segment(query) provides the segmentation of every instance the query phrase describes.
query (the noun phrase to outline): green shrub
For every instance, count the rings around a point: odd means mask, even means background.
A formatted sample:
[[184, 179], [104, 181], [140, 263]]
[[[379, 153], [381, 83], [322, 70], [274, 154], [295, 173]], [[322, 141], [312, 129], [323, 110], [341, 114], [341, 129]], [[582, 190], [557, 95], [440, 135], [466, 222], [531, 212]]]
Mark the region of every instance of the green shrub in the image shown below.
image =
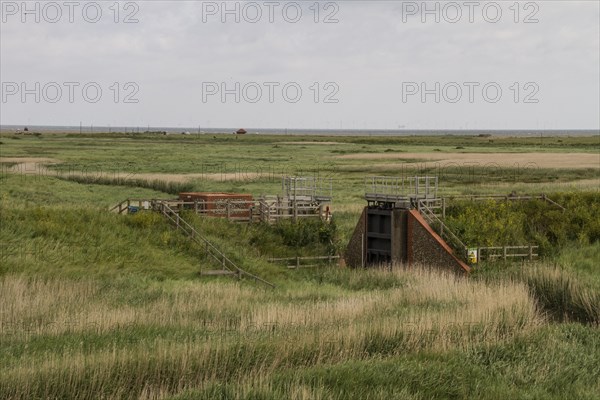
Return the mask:
[[336, 248], [335, 241], [337, 232], [337, 228], [333, 220], [329, 223], [321, 220], [313, 219], [301, 219], [295, 223], [291, 221], [278, 221], [273, 227], [274, 232], [281, 236], [283, 243], [287, 246], [295, 248], [299, 248], [317, 244], [325, 245], [330, 253], [335, 252]]
[[453, 201], [446, 211], [446, 225], [454, 232], [469, 246], [491, 246], [535, 244], [540, 246], [540, 254], [547, 256], [555, 254], [557, 250], [573, 242], [584, 245], [600, 241], [600, 194], [593, 192], [588, 193], [556, 193], [548, 197], [562, 205], [564, 209], [543, 200], [519, 201], [496, 201], [492, 200], [478, 202], [463, 200]]
[[140, 228], [147, 229], [152, 227], [156, 227], [164, 222], [164, 218], [158, 213], [154, 212], [148, 212], [140, 211], [135, 214], [131, 215], [127, 215], [124, 220], [126, 224], [132, 227], [136, 228]]

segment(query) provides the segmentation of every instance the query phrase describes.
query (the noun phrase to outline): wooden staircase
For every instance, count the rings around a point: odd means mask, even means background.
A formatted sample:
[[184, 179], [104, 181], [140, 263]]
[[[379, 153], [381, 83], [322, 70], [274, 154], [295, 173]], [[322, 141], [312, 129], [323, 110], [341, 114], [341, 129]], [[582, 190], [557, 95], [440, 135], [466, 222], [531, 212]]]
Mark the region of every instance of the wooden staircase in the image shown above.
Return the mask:
[[273, 284], [255, 275], [244, 270], [237, 265], [212, 243], [198, 232], [195, 228], [179, 215], [179, 212], [171, 208], [167, 201], [153, 200], [150, 207], [155, 211], [159, 212], [180, 231], [190, 239], [202, 246], [208, 256], [209, 256], [221, 266], [221, 269], [216, 270], [202, 271], [200, 275], [211, 276], [234, 276], [240, 279], [243, 277], [251, 279], [255, 282], [258, 282], [270, 287], [276, 287]]

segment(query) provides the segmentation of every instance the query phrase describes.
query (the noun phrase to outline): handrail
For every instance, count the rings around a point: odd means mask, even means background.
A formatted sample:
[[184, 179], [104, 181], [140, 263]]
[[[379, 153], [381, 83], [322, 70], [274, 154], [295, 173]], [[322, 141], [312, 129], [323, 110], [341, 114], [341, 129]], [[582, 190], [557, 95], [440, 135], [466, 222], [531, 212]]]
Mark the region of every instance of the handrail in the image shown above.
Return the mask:
[[268, 261], [275, 263], [283, 261], [291, 261], [296, 262], [292, 265], [286, 265], [287, 268], [291, 269], [295, 269], [313, 267], [319, 266], [319, 264], [302, 264], [301, 261], [306, 260], [317, 260], [315, 261], [323, 260], [327, 260], [331, 264], [333, 260], [341, 258], [338, 254], [334, 256], [332, 255], [330, 256], [310, 256], [302, 257], [298, 256], [294, 257], [274, 258], [269, 258]]
[[329, 260], [338, 259], [341, 257], [338, 255], [333, 255], [331, 256], [310, 256], [300, 257], [302, 256], [294, 257], [273, 258], [269, 258], [268, 261], [286, 261], [299, 259], [300, 260]]
[[[137, 205], [141, 206], [142, 203], [155, 204], [162, 204], [167, 206], [176, 213], [182, 208], [189, 208], [193, 205], [196, 213], [211, 216], [226, 216], [229, 220], [249, 222], [253, 222], [253, 216], [257, 215], [260, 221], [270, 223], [280, 218], [309, 218], [322, 216], [317, 206], [308, 204], [301, 202], [295, 202], [293, 206], [281, 203], [280, 200], [276, 202], [266, 201], [264, 199], [246, 200], [206, 201], [187, 201], [176, 199], [133, 199], [129, 198], [122, 201], [108, 210], [111, 212], [117, 212], [120, 214], [127, 211], [129, 205]], [[209, 207], [212, 205], [218, 207]]]
[[440, 236], [447, 235], [454, 244], [456, 246], [460, 247], [463, 252], [462, 256], [466, 258], [468, 248], [452, 231], [448, 229], [442, 220], [438, 217], [435, 214], [425, 203], [424, 201], [420, 200], [418, 202], [418, 207], [419, 211], [425, 211], [425, 213], [421, 212], [422, 215], [426, 218], [428, 223], [436, 222], [440, 224]]
[[[239, 275], [243, 275], [274, 288], [276, 286], [259, 277], [240, 268], [220, 250], [207, 239], [200, 234], [196, 229], [163, 201], [157, 201], [154, 203], [159, 205], [159, 209], [163, 215], [173, 222], [179, 228], [181, 227], [183, 232], [193, 240], [202, 245], [206, 245], [207, 253], [217, 261], [222, 263], [223, 268], [231, 272], [235, 272]], [[171, 215], [176, 215], [176, 218], [175, 218]], [[210, 248], [213, 252], [209, 251]]]
[[547, 202], [558, 207], [564, 211], [566, 211], [566, 208], [558, 203], [549, 198], [547, 195], [543, 194], [541, 195], [542, 199]]
[[145, 199], [137, 199], [127, 198], [114, 206], [111, 208], [109, 208], [109, 212], [111, 212], [115, 210], [118, 210], [119, 215], [120, 214], [128, 208], [126, 207], [121, 207], [125, 204], [129, 205], [133, 203], [137, 203], [140, 204], [145, 202], [149, 202], [149, 200]]
[[130, 199], [125, 199], [127, 200], [122, 201], [111, 208], [110, 207], [109, 212], [111, 212], [117, 209], [121, 210], [121, 206], [129, 200]]
[[413, 198], [437, 198], [438, 176], [416, 176], [403, 176], [399, 177], [381, 176], [375, 176], [365, 177], [365, 197], [386, 200], [394, 198], [405, 200]]

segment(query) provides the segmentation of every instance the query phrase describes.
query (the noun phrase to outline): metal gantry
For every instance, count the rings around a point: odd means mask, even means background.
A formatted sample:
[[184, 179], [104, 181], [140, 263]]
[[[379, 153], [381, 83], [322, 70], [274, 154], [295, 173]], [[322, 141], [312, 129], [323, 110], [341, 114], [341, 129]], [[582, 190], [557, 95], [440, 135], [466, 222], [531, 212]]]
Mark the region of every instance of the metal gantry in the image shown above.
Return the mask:
[[417, 176], [401, 177], [373, 176], [365, 178], [365, 198], [369, 203], [369, 205], [387, 205], [393, 207], [411, 208], [415, 206], [419, 200], [424, 200], [428, 202], [435, 200], [439, 200], [437, 196], [438, 188], [438, 176]]
[[406, 211], [423, 206], [430, 207], [437, 210], [441, 207], [442, 200], [438, 197], [438, 176], [415, 176], [401, 177], [373, 176], [365, 178], [365, 197], [367, 201], [365, 235], [363, 242], [365, 246], [364, 254], [367, 265], [389, 265], [394, 262], [405, 262], [407, 258], [407, 220]]
[[331, 178], [318, 177], [314, 176], [305, 177], [289, 176], [282, 177], [282, 188], [283, 196], [292, 201], [308, 201], [313, 202], [328, 203], [332, 201], [333, 183]]

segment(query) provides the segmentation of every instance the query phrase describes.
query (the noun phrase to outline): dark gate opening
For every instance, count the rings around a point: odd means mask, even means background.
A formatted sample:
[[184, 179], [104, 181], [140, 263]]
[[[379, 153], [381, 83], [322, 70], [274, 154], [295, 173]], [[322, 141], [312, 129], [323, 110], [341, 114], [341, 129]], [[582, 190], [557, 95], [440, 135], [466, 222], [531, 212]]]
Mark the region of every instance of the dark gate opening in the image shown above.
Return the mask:
[[366, 253], [366, 259], [367, 265], [388, 264], [392, 262], [392, 209], [367, 208], [367, 229], [366, 236], [367, 240]]

